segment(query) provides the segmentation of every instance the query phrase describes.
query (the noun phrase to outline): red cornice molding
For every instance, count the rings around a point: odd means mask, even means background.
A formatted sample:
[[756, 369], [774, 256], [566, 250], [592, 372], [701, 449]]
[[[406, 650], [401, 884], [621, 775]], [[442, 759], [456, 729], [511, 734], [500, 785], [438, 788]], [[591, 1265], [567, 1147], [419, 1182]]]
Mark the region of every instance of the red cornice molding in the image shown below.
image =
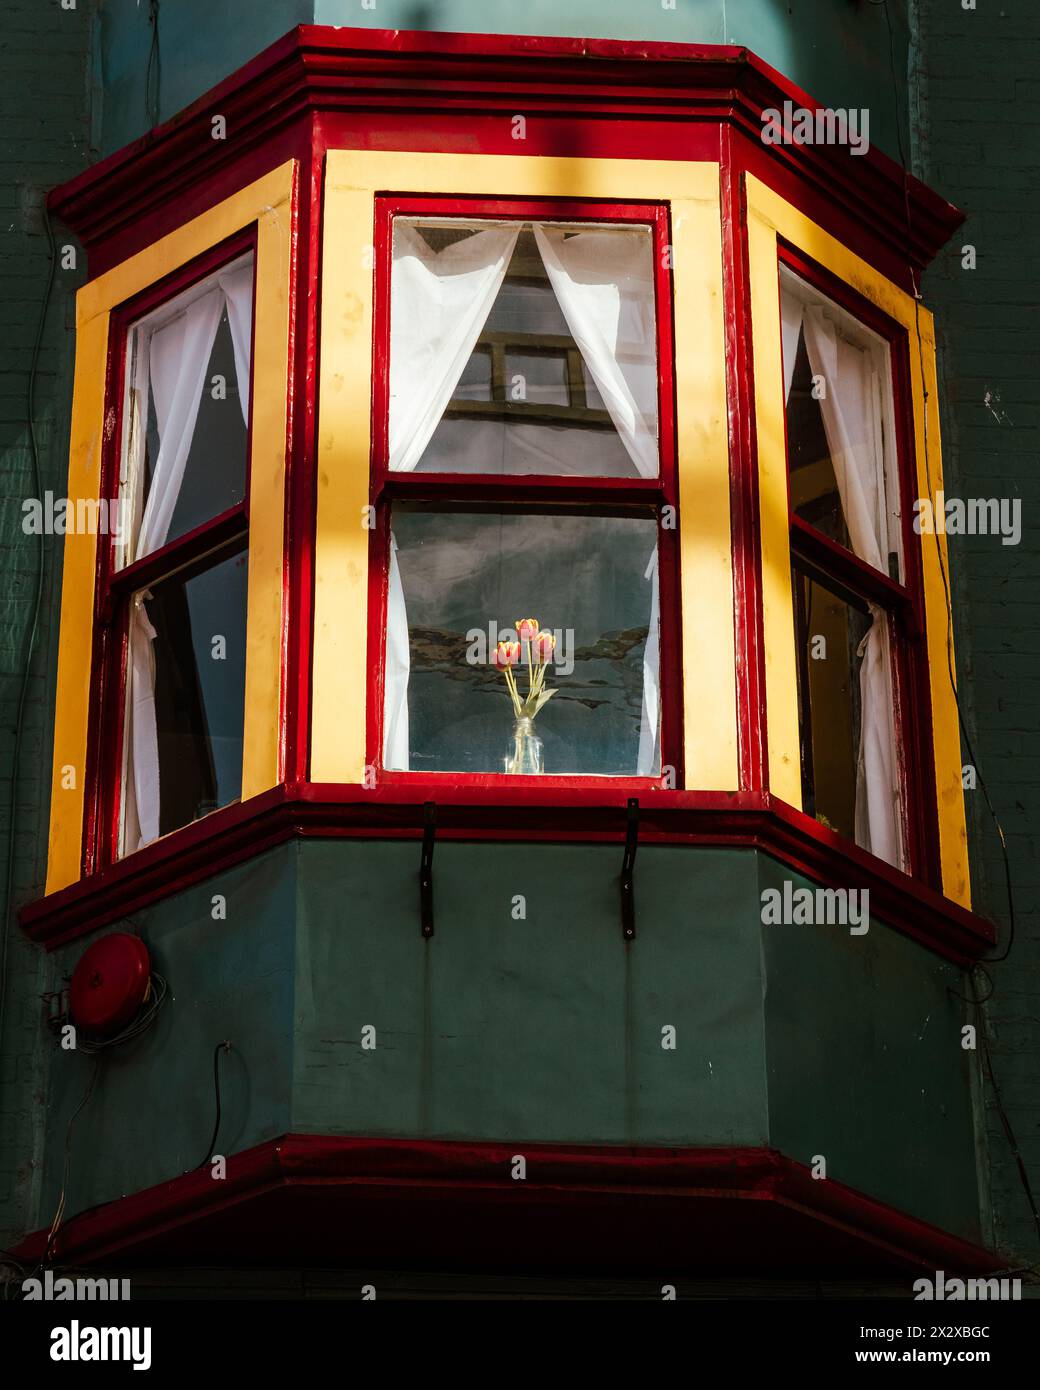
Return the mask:
[[[371, 1235], [372, 1221], [383, 1233], [380, 1249], [393, 1230], [396, 1255], [459, 1267], [505, 1230], [512, 1263], [519, 1256], [514, 1242], [528, 1222], [538, 1222], [537, 1251], [539, 1264], [549, 1270], [598, 1259], [594, 1248], [575, 1238], [579, 1228], [604, 1220], [604, 1202], [617, 1220], [606, 1243], [614, 1270], [633, 1260], [641, 1267], [660, 1258], [660, 1241], [675, 1238], [677, 1221], [698, 1230], [701, 1240], [684, 1242], [680, 1268], [717, 1270], [720, 1258], [755, 1271], [807, 1262], [818, 1276], [861, 1268], [898, 1277], [943, 1270], [960, 1277], [985, 1275], [1005, 1264], [997, 1255], [835, 1181], [815, 1181], [806, 1167], [773, 1150], [750, 1148], [689, 1149], [437, 1141], [289, 1134], [228, 1158], [225, 1180], [215, 1182], [206, 1167], [70, 1218], [53, 1241], [52, 1259], [64, 1266], [159, 1261], [233, 1262], [244, 1238], [247, 1258], [258, 1243], [268, 1261], [293, 1261], [319, 1240], [327, 1258], [350, 1262]], [[41, 1230], [26, 1238], [13, 1253], [28, 1266], [42, 1260], [48, 1232]], [[732, 1239], [731, 1220], [760, 1229], [753, 1249]], [[521, 1184], [511, 1178], [513, 1155], [526, 1157], [526, 1178]], [[450, 1250], [429, 1235], [448, 1222], [454, 1233]], [[354, 1220], [331, 1220], [331, 1213], [354, 1213]], [[797, 1232], [798, 1242], [794, 1256], [786, 1242]], [[318, 1207], [307, 1201], [317, 1188]]]
[[[762, 111], [792, 101], [796, 107], [818, 108], [815, 100], [744, 47], [393, 31], [302, 26], [295, 28], [177, 116], [50, 193], [49, 206], [91, 249], [198, 183], [202, 150], [208, 176], [230, 167], [288, 123], [312, 110], [414, 111], [419, 117], [440, 111], [473, 116], [491, 113], [559, 114], [569, 120], [626, 117], [727, 123], [759, 140]], [[822, 195], [860, 220], [904, 260], [923, 270], [964, 218], [961, 213], [878, 150], [854, 157], [843, 146], [766, 146], [776, 163], [800, 175]], [[226, 142], [211, 139], [211, 116], [224, 115], [230, 135]]]
[[[628, 790], [555, 788], [551, 793], [453, 786], [448, 778], [442, 788], [428, 783], [410, 795], [399, 786], [365, 789], [358, 785], [302, 784], [277, 788], [241, 804], [228, 807], [174, 833], [88, 878], [21, 908], [21, 922], [30, 938], [52, 949], [153, 904], [295, 837], [392, 839], [422, 837], [424, 801], [436, 801], [438, 838], [459, 841], [552, 841], [558, 843], [618, 843], [624, 843]], [[813, 881], [828, 886], [869, 890], [871, 915], [960, 966], [983, 957], [996, 941], [993, 924], [852, 846], [807, 815], [766, 794], [651, 790], [640, 793], [640, 843], [760, 849]]]

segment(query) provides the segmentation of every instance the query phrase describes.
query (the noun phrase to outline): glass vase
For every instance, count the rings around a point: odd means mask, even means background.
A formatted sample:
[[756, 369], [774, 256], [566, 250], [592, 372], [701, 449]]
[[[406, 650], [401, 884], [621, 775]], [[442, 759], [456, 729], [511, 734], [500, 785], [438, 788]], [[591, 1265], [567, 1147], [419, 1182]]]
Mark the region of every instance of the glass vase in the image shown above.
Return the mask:
[[511, 748], [504, 759], [505, 773], [513, 775], [541, 775], [544, 770], [542, 741], [534, 731], [532, 718], [522, 717], [515, 721]]

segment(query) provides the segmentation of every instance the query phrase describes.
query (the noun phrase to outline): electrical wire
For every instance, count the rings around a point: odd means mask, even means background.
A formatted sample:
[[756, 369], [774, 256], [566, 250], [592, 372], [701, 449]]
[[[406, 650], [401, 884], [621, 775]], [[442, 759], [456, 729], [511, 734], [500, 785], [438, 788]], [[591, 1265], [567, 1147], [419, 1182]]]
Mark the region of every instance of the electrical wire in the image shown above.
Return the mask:
[[141, 1009], [133, 1021], [119, 1033], [109, 1038], [99, 1039], [77, 1036], [76, 1051], [89, 1055], [96, 1055], [134, 1040], [143, 1034], [152, 1026], [166, 999], [168, 992], [166, 979], [156, 972], [152, 972], [150, 979], [150, 998]]
[[93, 1091], [100, 1069], [100, 1058], [96, 1057], [89, 1082], [82, 1099], [70, 1118], [66, 1129], [62, 1185], [57, 1206], [47, 1239], [40, 1267], [50, 1262], [54, 1243], [64, 1216], [71, 1165], [71, 1143], [73, 1128], [76, 1120], [88, 1102]]
[[[145, 95], [148, 115], [149, 127], [154, 128], [159, 122], [161, 78], [161, 58], [159, 38], [159, 0], [149, 0], [149, 22], [151, 30], [151, 39], [146, 72]], [[153, 72], [154, 74], [154, 96], [153, 93]]]
[[197, 1169], [204, 1168], [210, 1161], [213, 1155], [218, 1137], [221, 1119], [221, 1100], [219, 1062], [221, 1052], [230, 1053], [233, 1047], [229, 1039], [217, 1044], [214, 1050], [213, 1061], [215, 1105], [216, 1113], [213, 1133], [206, 1154], [201, 1162], [197, 1165]]
[[[1025, 1193], [1038, 1239], [1040, 1241], [1040, 1215], [1025, 1163], [1020, 1151], [1015, 1133], [1007, 1115], [993, 1065], [992, 1057], [983, 1010], [983, 1001], [976, 1001], [976, 1037], [979, 1042], [983, 1066], [993, 1094], [995, 1105], [1007, 1143], [1015, 1162], [1023, 1189]], [[970, 973], [969, 980], [972, 991], [976, 996], [975, 975]]]

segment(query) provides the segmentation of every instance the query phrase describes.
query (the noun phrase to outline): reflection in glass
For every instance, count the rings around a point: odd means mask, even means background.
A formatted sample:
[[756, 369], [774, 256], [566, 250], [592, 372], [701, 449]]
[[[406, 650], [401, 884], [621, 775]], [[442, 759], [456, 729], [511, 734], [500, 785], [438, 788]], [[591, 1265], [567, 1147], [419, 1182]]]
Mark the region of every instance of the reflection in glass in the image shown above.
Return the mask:
[[860, 747], [862, 646], [872, 623], [867, 604], [795, 566], [792, 571], [794, 593], [803, 808], [818, 820], [851, 840], [856, 840], [857, 773]]
[[[514, 711], [501, 673], [488, 663], [496, 638], [516, 637], [515, 622], [532, 616], [558, 637], [546, 684], [556, 692], [534, 719], [534, 732], [542, 741], [545, 774], [657, 775], [657, 639], [646, 649], [655, 603], [657, 526], [653, 514], [552, 514], [499, 510], [451, 511], [413, 505], [395, 505], [391, 518], [407, 628], [407, 689], [398, 692], [407, 702], [407, 757], [387, 764], [413, 771], [500, 773], [514, 738]], [[391, 611], [388, 649], [395, 647], [397, 618]], [[654, 727], [642, 738], [645, 766], [640, 769], [641, 729], [652, 719]], [[521, 694], [528, 688], [526, 668], [516, 672]], [[395, 692], [387, 682], [388, 719]]]
[[240, 798], [244, 711], [247, 553], [242, 550], [203, 569], [172, 574], [131, 597], [131, 605], [140, 604], [140, 615], [154, 632], [150, 652], [154, 665], [154, 709], [129, 708], [127, 745], [125, 853], [137, 847], [136, 803], [144, 805], [158, 776], [158, 834], [166, 834]]

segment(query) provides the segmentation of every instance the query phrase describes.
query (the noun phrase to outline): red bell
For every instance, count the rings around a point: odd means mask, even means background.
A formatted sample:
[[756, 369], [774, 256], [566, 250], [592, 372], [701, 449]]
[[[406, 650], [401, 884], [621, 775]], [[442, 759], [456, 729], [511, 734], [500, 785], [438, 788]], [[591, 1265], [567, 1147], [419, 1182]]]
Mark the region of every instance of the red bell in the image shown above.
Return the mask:
[[150, 963], [148, 951], [140, 937], [127, 933], [113, 933], [102, 938], [89, 947], [74, 970], [69, 993], [70, 1014], [77, 1027], [94, 1036], [105, 1037], [118, 1033], [131, 1022], [148, 996], [150, 985]]

